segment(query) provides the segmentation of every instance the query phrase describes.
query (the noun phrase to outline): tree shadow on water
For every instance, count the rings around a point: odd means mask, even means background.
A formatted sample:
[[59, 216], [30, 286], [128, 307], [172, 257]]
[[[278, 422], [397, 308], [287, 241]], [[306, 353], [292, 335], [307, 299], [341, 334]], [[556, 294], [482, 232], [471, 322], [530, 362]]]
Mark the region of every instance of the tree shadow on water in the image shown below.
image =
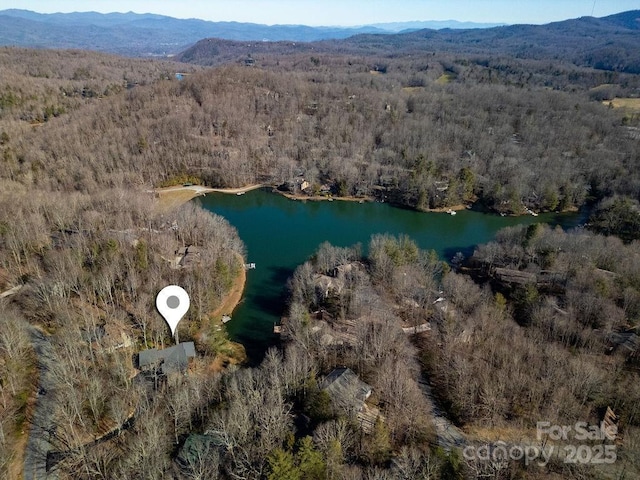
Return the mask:
[[[279, 337], [273, 333], [273, 323], [279, 323], [280, 318], [286, 313], [288, 298], [287, 282], [294, 270], [290, 268], [274, 266], [269, 268], [267, 281], [270, 288], [262, 288], [259, 293], [252, 295], [251, 301], [254, 306], [244, 321], [244, 328], [234, 333], [234, 340], [243, 344], [248, 357], [248, 365], [257, 366], [262, 360], [267, 350], [278, 343]], [[267, 321], [270, 316], [273, 321]]]
[[459, 251], [462, 254], [466, 260], [467, 259], [472, 256], [477, 246], [478, 245], [472, 245], [470, 246], [461, 246], [455, 247], [457, 246], [449, 247], [445, 248], [442, 253], [442, 260], [446, 261], [447, 263], [451, 264], [453, 259]]
[[[253, 296], [252, 301], [260, 311], [279, 318], [285, 313], [289, 295], [287, 285], [287, 281], [293, 274], [294, 270], [290, 268], [275, 266], [269, 268], [269, 274], [268, 283], [270, 287]], [[274, 290], [279, 290], [279, 293], [275, 294]]]

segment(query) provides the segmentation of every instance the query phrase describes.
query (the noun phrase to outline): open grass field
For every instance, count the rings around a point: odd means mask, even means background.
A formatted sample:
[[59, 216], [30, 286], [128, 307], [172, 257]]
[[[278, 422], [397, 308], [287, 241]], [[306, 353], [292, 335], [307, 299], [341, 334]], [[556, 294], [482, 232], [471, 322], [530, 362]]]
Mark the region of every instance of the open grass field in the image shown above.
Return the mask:
[[449, 73], [443, 73], [435, 82], [441, 85], [444, 85], [449, 83], [456, 78], [456, 75]]
[[611, 105], [615, 108], [619, 108], [635, 112], [640, 112], [640, 98], [615, 98], [612, 100], [603, 101], [603, 105]]

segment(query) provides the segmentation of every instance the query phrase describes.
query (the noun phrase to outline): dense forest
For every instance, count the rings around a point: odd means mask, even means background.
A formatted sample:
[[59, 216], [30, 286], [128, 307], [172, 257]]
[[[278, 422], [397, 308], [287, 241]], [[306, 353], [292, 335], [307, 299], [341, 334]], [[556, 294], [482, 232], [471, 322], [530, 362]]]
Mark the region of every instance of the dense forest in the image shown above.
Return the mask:
[[[378, 463], [377, 468], [389, 467], [390, 473], [364, 473], [365, 478], [617, 478], [638, 471], [638, 349], [625, 342], [636, 337], [640, 309], [640, 268], [637, 243], [626, 246], [617, 238], [599, 236], [580, 230], [568, 232], [536, 224], [526, 227], [511, 227], [500, 232], [495, 241], [478, 247], [471, 258], [457, 262], [454, 270], [439, 262], [434, 253], [420, 251], [411, 238], [374, 235], [363, 259], [359, 248], [343, 249], [324, 244], [310, 261], [299, 267], [292, 278], [290, 315], [285, 321], [286, 353], [300, 349], [313, 355], [319, 373], [327, 374], [337, 365], [349, 366], [377, 392], [367, 402], [378, 408], [385, 426], [385, 446], [400, 454], [390, 463]], [[439, 448], [448, 445], [440, 430], [424, 436], [426, 429], [419, 423], [443, 415], [460, 428], [459, 448], [507, 442], [508, 447], [542, 445], [536, 435], [536, 422], [542, 419], [556, 425], [573, 425], [578, 418], [598, 426], [608, 406], [618, 415], [617, 434], [610, 444], [616, 449], [616, 466], [575, 465], [555, 454], [545, 466], [526, 464], [522, 459], [485, 462], [470, 458], [442, 457]], [[412, 465], [421, 469], [406, 475], [406, 455], [419, 460]], [[360, 461], [355, 471], [370, 472], [370, 463]], [[372, 434], [371, 443], [380, 443], [380, 429]], [[434, 394], [423, 387], [428, 378]], [[433, 412], [425, 419], [419, 412]]]
[[[478, 201], [499, 212], [518, 213], [530, 210], [566, 210], [616, 194], [637, 200], [639, 192], [637, 136], [638, 114], [610, 108], [595, 99], [636, 95], [639, 89], [637, 76], [509, 60], [486, 62], [434, 57], [389, 60], [383, 65], [374, 59], [324, 56], [288, 56], [259, 68], [229, 66], [192, 74], [178, 82], [168, 71], [156, 72], [158, 80], [149, 85], [136, 84], [114, 96], [109, 91], [123, 89], [122, 82], [93, 85], [102, 72], [88, 64], [63, 72], [63, 61], [55, 72], [45, 72], [47, 63], [26, 73], [31, 81], [7, 83], [1, 98], [4, 122], [3, 159], [8, 177], [15, 181], [58, 189], [90, 190], [105, 184], [116, 187], [156, 186], [178, 174], [194, 176], [213, 186], [237, 186], [258, 182], [282, 185], [307, 180], [310, 194], [327, 185], [334, 194], [380, 198], [421, 210]], [[5, 50], [5, 61], [9, 61], [21, 51]], [[30, 99], [44, 88], [37, 103]], [[82, 110], [71, 111], [80, 101]], [[37, 83], [31, 76], [46, 77]]]
[[[556, 59], [471, 52], [391, 54], [368, 46], [355, 53], [292, 47], [290, 52], [230, 52], [227, 64], [212, 68], [176, 62], [129, 59], [88, 52], [0, 48], [0, 476], [18, 479], [29, 453], [29, 436], [37, 426], [52, 447], [47, 460], [61, 478], [364, 478], [613, 478], [637, 473], [637, 360], [634, 336], [640, 310], [638, 251], [640, 185], [638, 139], [640, 79], [627, 69], [598, 70]], [[450, 266], [404, 237], [374, 236], [365, 250], [322, 245], [315, 256], [297, 270], [290, 282], [291, 299], [282, 328], [282, 343], [255, 368], [239, 367], [243, 352], [209, 316], [226, 296], [243, 263], [244, 248], [233, 226], [191, 204], [169, 212], [159, 209], [152, 189], [188, 181], [220, 187], [260, 183], [301, 195], [358, 197], [423, 210], [475, 204], [502, 214], [592, 208], [588, 229], [567, 233], [542, 226], [508, 229], [466, 259], [458, 254]], [[507, 438], [512, 445], [532, 445], [537, 419], [564, 425], [579, 419], [598, 424], [608, 406], [620, 420], [616, 468], [569, 467], [557, 458], [541, 469], [515, 462], [484, 464], [461, 457], [460, 448]], [[198, 354], [185, 376], [139, 376], [132, 359], [139, 350], [173, 343], [153, 307], [158, 288], [176, 282], [190, 290], [192, 307], [179, 339], [194, 341]], [[184, 246], [198, 247], [197, 261], [177, 269], [175, 253]], [[367, 395], [341, 397], [331, 381], [345, 382]], [[34, 418], [37, 405], [49, 404], [44, 420]], [[232, 44], [212, 40], [213, 49]]]
[[[170, 213], [158, 209], [152, 195], [127, 183], [127, 189], [108, 180], [82, 189], [39, 182], [57, 170], [78, 180], [98, 165], [82, 155], [83, 166], [75, 173], [62, 165], [54, 166], [44, 154], [38, 167], [32, 163], [30, 181], [19, 177], [13, 167], [24, 162], [15, 149], [22, 137], [43, 135], [48, 125], [76, 116], [80, 110], [124, 93], [127, 86], [151, 83], [166, 75], [167, 64], [126, 61], [79, 52], [36, 52], [4, 50], [3, 54], [2, 129], [3, 166], [0, 193], [0, 288], [2, 295], [0, 373], [0, 470], [2, 478], [21, 478], [23, 459], [26, 478], [41, 477], [30, 458], [33, 448], [27, 441], [40, 428], [61, 461], [61, 476], [97, 478], [87, 446], [126, 427], [132, 418], [158, 415], [168, 409], [192, 407], [181, 389], [168, 389], [163, 397], [154, 397], [133, 370], [132, 351], [172, 344], [166, 325], [154, 310], [155, 294], [164, 285], [177, 283], [190, 290], [191, 308], [184, 327], [178, 330], [182, 339], [195, 340], [201, 355], [189, 380], [205, 386], [213, 360], [231, 362], [242, 360], [243, 355], [208, 316], [222, 300], [241, 267], [244, 248], [234, 228], [225, 221], [190, 204]], [[175, 268], [175, 252], [185, 244], [198, 247], [198, 259], [187, 268]], [[135, 436], [144, 443], [164, 441], [151, 433]], [[33, 402], [45, 402], [47, 410], [37, 418]], [[139, 465], [126, 467], [143, 471]], [[127, 473], [120, 478], [134, 478]]]

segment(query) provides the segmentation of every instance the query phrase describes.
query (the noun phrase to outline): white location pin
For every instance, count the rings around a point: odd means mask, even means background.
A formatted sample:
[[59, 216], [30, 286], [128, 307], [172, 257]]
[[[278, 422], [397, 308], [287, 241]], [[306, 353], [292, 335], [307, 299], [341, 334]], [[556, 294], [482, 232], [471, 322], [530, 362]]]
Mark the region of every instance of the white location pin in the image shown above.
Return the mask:
[[171, 329], [172, 337], [175, 333], [175, 330], [179, 322], [189, 309], [190, 303], [189, 295], [182, 287], [175, 285], [170, 285], [163, 288], [158, 294], [156, 298], [156, 306], [161, 315], [164, 317]]

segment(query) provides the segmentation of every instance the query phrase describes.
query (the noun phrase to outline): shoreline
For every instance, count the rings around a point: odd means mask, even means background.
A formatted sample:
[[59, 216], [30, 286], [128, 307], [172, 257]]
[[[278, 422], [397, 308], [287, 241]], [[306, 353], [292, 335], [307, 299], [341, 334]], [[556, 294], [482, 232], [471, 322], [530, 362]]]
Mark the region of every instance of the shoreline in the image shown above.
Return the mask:
[[[369, 196], [361, 197], [347, 196], [343, 197], [337, 196], [330, 196], [320, 195], [310, 196], [303, 194], [294, 194], [280, 191], [274, 188], [273, 192], [281, 195], [291, 200], [300, 201], [344, 201], [361, 203], [376, 202], [376, 198]], [[471, 208], [472, 204], [458, 204], [453, 206], [433, 208], [417, 208], [411, 209], [419, 212], [432, 213], [447, 213], [450, 211], [459, 211]], [[389, 205], [401, 208], [405, 208], [403, 207], [388, 203]]]
[[[327, 195], [317, 195], [311, 196], [304, 194], [295, 194], [278, 190], [275, 186], [267, 184], [252, 184], [243, 187], [221, 188], [204, 187], [200, 185], [157, 188], [149, 191], [155, 193], [158, 197], [160, 202], [159, 207], [162, 211], [168, 211], [181, 205], [199, 196], [203, 196], [207, 193], [242, 194], [260, 188], [272, 187], [271, 191], [293, 201], [342, 201], [362, 203], [375, 202], [376, 198], [369, 196], [361, 197], [347, 196], [343, 197]], [[415, 211], [429, 213], [445, 213], [461, 211], [472, 208], [475, 202], [435, 208], [414, 208]], [[517, 214], [513, 213], [502, 214], [496, 210], [489, 212], [496, 215], [515, 217], [532, 215], [536, 216], [542, 213], [562, 213], [579, 211], [579, 208], [574, 207], [559, 211], [553, 212], [541, 211], [532, 213], [526, 212]]]
[[263, 187], [269, 185], [261, 184], [252, 184], [247, 186], [239, 187], [219, 188], [207, 187], [200, 185], [188, 185], [186, 186], [182, 185], [176, 186], [155, 188], [153, 191], [159, 194], [169, 193], [177, 191], [191, 191], [196, 194], [203, 193], [217, 192], [222, 193], [242, 193]]
[[[201, 343], [204, 337], [209, 335], [209, 330], [217, 330], [226, 329], [223, 320], [223, 315], [228, 315], [232, 317], [233, 312], [241, 302], [244, 292], [247, 277], [243, 259], [240, 254], [236, 254], [238, 260], [240, 265], [239, 271], [234, 279], [231, 287], [225, 296], [221, 299], [221, 303], [212, 311], [205, 315], [206, 322], [194, 336], [197, 343]], [[247, 355], [244, 345], [227, 338], [227, 345], [224, 349], [216, 351], [216, 355], [210, 366], [214, 371], [220, 371], [224, 369], [224, 364], [241, 364], [247, 361]]]
[[273, 192], [281, 195], [291, 200], [300, 201], [343, 201], [363, 203], [368, 202], [373, 202], [376, 200], [374, 198], [369, 196], [363, 197], [359, 197], [347, 196], [343, 197], [337, 196], [333, 196], [317, 195], [311, 196], [304, 194], [294, 194], [277, 190], [277, 188], [273, 188]]
[[210, 313], [207, 316], [213, 319], [213, 321], [222, 325], [222, 316], [227, 315], [232, 316], [233, 312], [241, 302], [246, 282], [247, 275], [244, 266], [244, 261], [239, 254], [237, 256], [240, 263], [239, 273], [237, 274], [229, 291], [222, 300], [222, 301], [218, 307]]
[[267, 186], [263, 184], [253, 184], [248, 186], [233, 188], [214, 188], [197, 185], [156, 188], [146, 192], [156, 194], [158, 201], [158, 208], [160, 211], [167, 212], [180, 206], [199, 196], [203, 196], [207, 193], [218, 193], [233, 194], [244, 193]]
[[432, 213], [447, 213], [451, 211], [459, 211], [471, 208], [472, 204], [459, 204], [446, 207], [431, 208], [417, 209], [416, 210], [421, 212]]

